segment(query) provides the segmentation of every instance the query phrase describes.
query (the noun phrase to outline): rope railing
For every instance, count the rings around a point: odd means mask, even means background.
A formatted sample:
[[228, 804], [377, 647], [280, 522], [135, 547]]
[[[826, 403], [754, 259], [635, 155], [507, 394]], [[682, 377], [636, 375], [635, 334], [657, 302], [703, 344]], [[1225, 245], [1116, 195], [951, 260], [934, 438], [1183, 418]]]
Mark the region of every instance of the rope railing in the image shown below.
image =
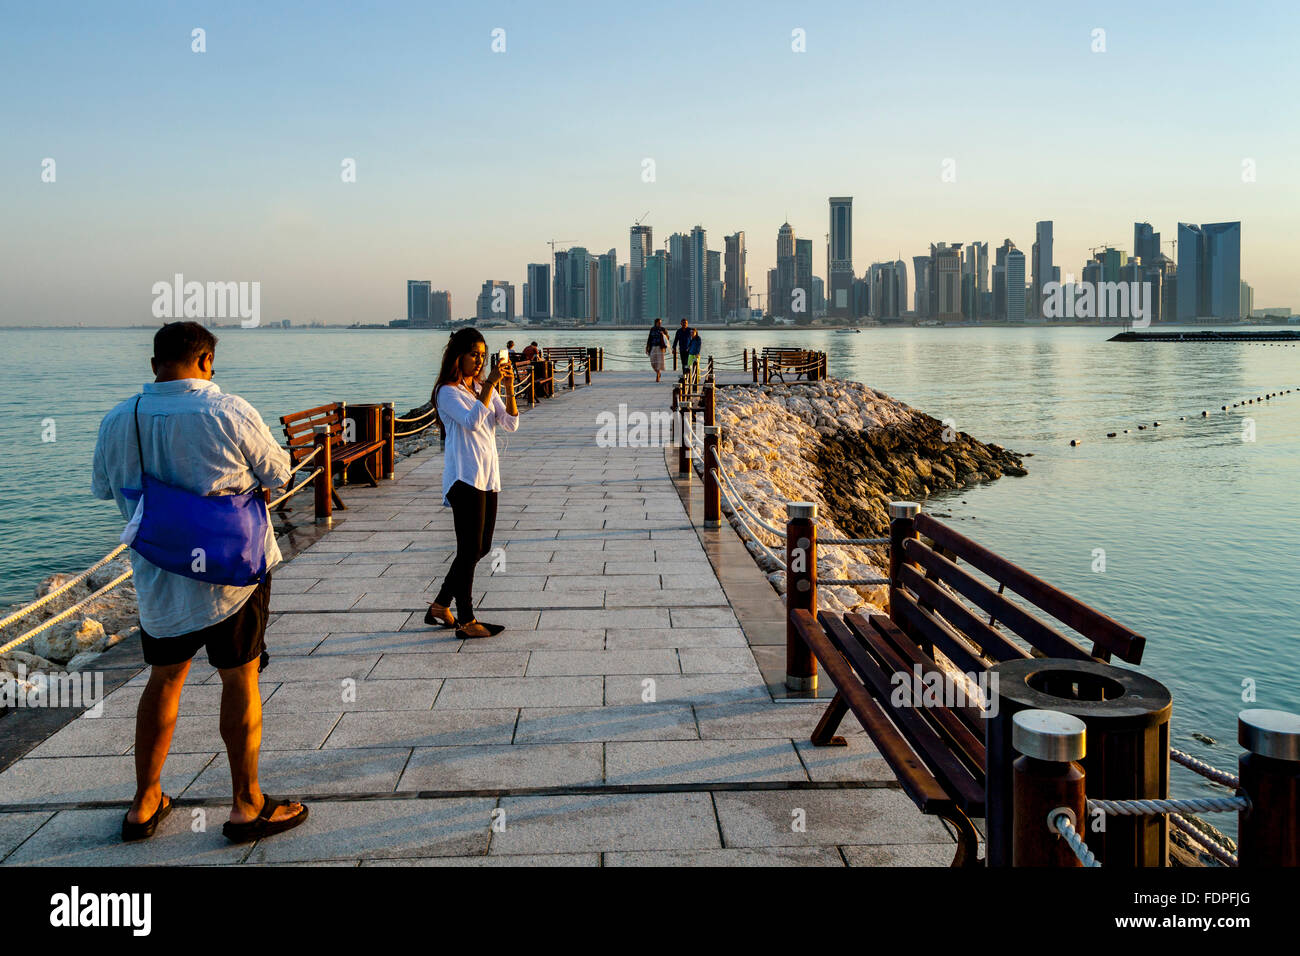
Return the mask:
[[[785, 561], [775, 554], [747, 524], [741, 514], [746, 508], [736, 506], [731, 500], [731, 496], [724, 491], [723, 495], [732, 505], [732, 515], [748, 535], [749, 539], [772, 561], [776, 563], [783, 570], [786, 566]], [[714, 468], [709, 470], [717, 479], [718, 469]], [[761, 523], [760, 519], [750, 509], [749, 514]]]
[[1100, 869], [1101, 865], [1076, 830], [1072, 821], [1070, 812], [1062, 807], [1050, 813], [1048, 819], [1048, 827], [1060, 835], [1073, 853], [1084, 867]]
[[415, 416], [409, 417], [393, 417], [394, 424], [409, 424], [431, 416], [436, 415], [436, 408], [432, 407], [425, 412]]
[[1088, 799], [1090, 809], [1100, 810], [1108, 815], [1127, 816], [1152, 816], [1166, 813], [1189, 812], [1228, 812], [1250, 810], [1250, 800], [1244, 795], [1240, 794], [1232, 797], [1163, 799], [1137, 799], [1115, 800]]
[[1193, 847], [1206, 853], [1227, 866], [1232, 867], [1240, 866], [1238, 856], [1192, 824], [1188, 820], [1178, 813], [1169, 813], [1169, 819], [1178, 829], [1184, 833], [1186, 839]]
[[393, 436], [395, 439], [419, 434], [436, 424], [436, 419], [428, 422], [426, 424], [412, 430], [401, 432], [394, 431]]
[[310, 474], [304, 478], [301, 482], [279, 497], [268, 503], [267, 507], [272, 508], [276, 507], [281, 503], [299, 491], [319, 475], [324, 470], [318, 467]]
[[49, 603], [83, 581], [93, 573], [103, 567], [127, 549], [128, 545], [121, 544], [91, 566], [41, 598], [36, 601], [17, 610], [0, 619], [0, 628], [4, 628]]
[[[319, 447], [315, 447], [311, 452], [303, 457], [295, 467], [290, 470], [289, 474], [292, 475], [303, 468], [310, 464], [311, 460], [319, 454], [321, 450]], [[300, 448], [304, 446], [296, 446]]]
[[77, 602], [58, 614], [53, 616], [35, 628], [28, 631], [0, 647], [0, 656], [5, 654], [70, 616], [82, 608], [105, 594], [132, 576], [133, 570], [129, 569], [87, 597]]
[[1218, 769], [1186, 752], [1171, 747], [1169, 753], [1171, 761], [1175, 762], [1215, 782], [1236, 789], [1241, 783], [1236, 775]]

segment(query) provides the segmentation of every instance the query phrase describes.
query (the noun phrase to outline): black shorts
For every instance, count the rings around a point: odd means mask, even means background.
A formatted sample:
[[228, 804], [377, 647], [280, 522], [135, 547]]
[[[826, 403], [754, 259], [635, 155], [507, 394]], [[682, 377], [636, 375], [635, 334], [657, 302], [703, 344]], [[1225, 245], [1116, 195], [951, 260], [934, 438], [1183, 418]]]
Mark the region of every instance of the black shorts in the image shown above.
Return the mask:
[[164, 638], [152, 637], [140, 627], [144, 660], [151, 665], [172, 665], [191, 660], [200, 648], [206, 647], [209, 662], [218, 669], [237, 668], [261, 657], [259, 671], [264, 669], [269, 658], [265, 651], [264, 635], [268, 618], [271, 577], [270, 573], [235, 613], [213, 625], [190, 633]]

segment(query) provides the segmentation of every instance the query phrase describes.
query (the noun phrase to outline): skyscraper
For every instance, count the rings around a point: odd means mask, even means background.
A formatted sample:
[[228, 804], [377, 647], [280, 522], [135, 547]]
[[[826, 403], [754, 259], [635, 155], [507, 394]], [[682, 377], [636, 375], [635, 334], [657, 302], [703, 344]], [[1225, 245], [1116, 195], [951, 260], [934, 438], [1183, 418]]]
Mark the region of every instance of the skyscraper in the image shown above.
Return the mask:
[[1240, 287], [1241, 281], [1240, 248], [1240, 222], [1202, 224], [1201, 228], [1205, 239], [1204, 269], [1206, 273], [1205, 286], [1208, 304], [1205, 314], [1221, 319], [1237, 319], [1245, 317], [1241, 311]]
[[950, 321], [962, 318], [961, 301], [961, 243], [941, 243], [937, 245], [931, 244], [931, 274], [934, 278], [934, 292], [937, 300], [932, 303], [933, 315], [941, 320]]
[[1160, 233], [1154, 231], [1150, 223], [1134, 223], [1133, 255], [1144, 265], [1149, 266], [1155, 264], [1156, 258], [1161, 252]]
[[739, 317], [740, 309], [748, 307], [748, 294], [746, 264], [745, 236], [743, 231], [725, 237], [725, 274], [723, 298], [724, 302], [724, 316], [728, 321]]
[[1036, 238], [1031, 250], [1032, 262], [1032, 289], [1031, 298], [1028, 304], [1029, 314], [1037, 317], [1042, 315], [1043, 290], [1045, 285], [1052, 281], [1053, 267], [1053, 221], [1038, 221], [1036, 225]]
[[555, 319], [562, 320], [570, 318], [570, 276], [569, 255], [567, 251], [562, 250], [554, 252], [554, 272], [552, 306], [552, 314]]
[[629, 279], [633, 284], [632, 295], [633, 315], [628, 318], [633, 324], [640, 324], [642, 320], [641, 308], [644, 297], [641, 282], [641, 275], [646, 259], [652, 254], [653, 248], [652, 227], [648, 225], [634, 224], [630, 231], [631, 248], [629, 262]]
[[850, 317], [852, 312], [850, 297], [854, 275], [852, 265], [852, 197], [829, 197], [830, 219], [827, 286], [829, 298], [827, 313], [831, 316]]
[[591, 295], [590, 271], [591, 259], [589, 251], [583, 247], [573, 247], [568, 250], [569, 273], [568, 288], [569, 296], [567, 318], [586, 323], [593, 320], [590, 307]]
[[1025, 257], [1020, 250], [1012, 248], [1006, 254], [1005, 277], [1007, 318], [1007, 322], [1025, 322], [1026, 311]]
[[603, 324], [616, 324], [619, 318], [618, 273], [617, 255], [615, 247], [599, 256], [598, 295], [597, 320]]
[[430, 318], [430, 302], [431, 280], [408, 280], [408, 323], [427, 322]]
[[721, 321], [722, 313], [722, 293], [723, 289], [722, 276], [722, 255], [719, 251], [707, 250], [707, 277], [709, 292], [709, 321], [717, 323]]
[[527, 268], [528, 280], [525, 298], [524, 317], [530, 320], [543, 320], [550, 317], [550, 298], [551, 284], [549, 264], [529, 264]]
[[[788, 317], [791, 313], [791, 298], [793, 289], [797, 287], [798, 283], [796, 276], [795, 249], [796, 238], [792, 226], [786, 221], [778, 231], [776, 268], [777, 278], [775, 295], [777, 300], [770, 304], [773, 316]], [[809, 293], [805, 287], [805, 297]]]
[[451, 303], [451, 296], [449, 291], [435, 290], [430, 293], [430, 325], [437, 327], [446, 326], [450, 324], [452, 318]]
[[513, 319], [515, 315], [515, 285], [503, 280], [488, 280], [483, 283], [476, 305], [476, 318], [480, 321], [492, 319]]
[[914, 293], [915, 299], [913, 309], [916, 316], [920, 318], [928, 317], [930, 313], [929, 302], [929, 278], [931, 263], [929, 255], [913, 256], [913, 261], [915, 288]]
[[657, 250], [647, 259], [643, 271], [643, 280], [644, 300], [642, 306], [642, 314], [644, 322], [651, 323], [657, 318], [667, 321], [669, 264], [667, 253], [663, 250]]
[[794, 280], [793, 288], [803, 290], [803, 312], [795, 314], [791, 308], [786, 312], [797, 320], [808, 322], [813, 315], [812, 282], [813, 242], [809, 239], [795, 239]]
[[669, 271], [668, 288], [668, 316], [672, 323], [679, 323], [682, 318], [690, 318], [689, 238], [686, 234], [674, 233], [668, 239], [668, 267]]
[[692, 324], [701, 325], [709, 321], [710, 311], [709, 299], [710, 295], [707, 240], [706, 231], [700, 224], [691, 230], [689, 239], [690, 259], [690, 312], [689, 317]]

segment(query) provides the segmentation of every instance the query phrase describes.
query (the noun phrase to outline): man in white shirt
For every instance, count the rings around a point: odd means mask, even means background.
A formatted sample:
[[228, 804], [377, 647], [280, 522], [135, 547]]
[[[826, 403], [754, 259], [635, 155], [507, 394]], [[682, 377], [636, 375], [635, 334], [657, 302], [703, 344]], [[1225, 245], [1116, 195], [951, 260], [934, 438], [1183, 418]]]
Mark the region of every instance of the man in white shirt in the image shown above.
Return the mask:
[[[123, 840], [148, 838], [171, 809], [171, 798], [162, 793], [160, 779], [176, 722], [180, 695], [193, 655], [203, 646], [223, 683], [219, 724], [232, 772], [234, 806], [223, 833], [240, 843], [297, 825], [308, 815], [306, 807], [262, 795], [257, 773], [261, 736], [261, 703], [257, 674], [265, 662], [264, 634], [268, 613], [271, 569], [282, 557], [269, 526], [266, 539], [267, 573], [261, 584], [239, 587], [212, 584], [168, 572], [131, 551], [145, 662], [151, 665], [150, 677], [138, 706], [135, 742], [137, 792], [123, 824]], [[290, 460], [253, 407], [238, 396], [224, 394], [212, 381], [216, 337], [197, 322], [177, 322], [164, 325], [155, 336], [152, 364], [156, 380], [143, 386], [141, 395], [117, 405], [102, 421], [94, 454], [92, 489], [97, 498], [115, 500], [124, 518], [130, 519], [136, 505], [123, 495], [123, 488], [142, 488], [141, 462], [152, 478], [198, 495], [251, 492], [259, 481], [266, 489], [282, 486], [290, 476]]]

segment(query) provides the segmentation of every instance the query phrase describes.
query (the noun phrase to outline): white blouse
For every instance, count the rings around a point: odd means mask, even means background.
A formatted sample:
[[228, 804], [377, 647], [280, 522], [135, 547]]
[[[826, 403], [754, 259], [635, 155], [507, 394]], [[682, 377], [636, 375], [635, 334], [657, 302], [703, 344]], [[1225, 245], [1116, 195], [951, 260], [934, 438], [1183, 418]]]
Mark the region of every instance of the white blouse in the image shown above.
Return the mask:
[[493, 391], [489, 407], [459, 384], [446, 384], [437, 390], [437, 413], [446, 431], [442, 488], [444, 505], [450, 505], [446, 494], [458, 480], [484, 491], [500, 491], [500, 479], [495, 430], [498, 424], [507, 432], [517, 431], [519, 416], [508, 414], [499, 392]]

